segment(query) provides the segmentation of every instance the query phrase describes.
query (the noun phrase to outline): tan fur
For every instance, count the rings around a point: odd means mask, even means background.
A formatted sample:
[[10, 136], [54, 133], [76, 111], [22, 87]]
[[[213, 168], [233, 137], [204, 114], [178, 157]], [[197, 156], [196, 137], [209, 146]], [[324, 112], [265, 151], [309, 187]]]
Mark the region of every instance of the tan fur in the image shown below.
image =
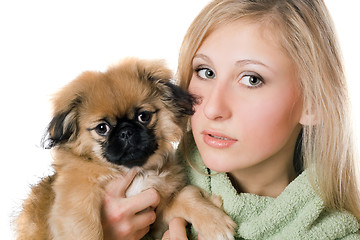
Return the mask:
[[[158, 146], [156, 151], [150, 156], [144, 165], [138, 166], [139, 172], [128, 191], [133, 194], [152, 187], [160, 193], [161, 202], [156, 211], [158, 219], [151, 229], [153, 236], [160, 237], [167, 228], [168, 221], [174, 217], [183, 217], [208, 239], [232, 239], [234, 223], [220, 208], [221, 200], [207, 196], [197, 188], [189, 186], [185, 187], [185, 175], [183, 168], [174, 157], [172, 142], [179, 141], [186, 117], [178, 115], [181, 107], [175, 104], [170, 91], [164, 82], [169, 82], [172, 73], [159, 61], [148, 61], [133, 59], [127, 59], [118, 65], [110, 68], [107, 72], [85, 72], [59, 92], [54, 99], [54, 119], [49, 126], [50, 138], [60, 133], [67, 137], [66, 141], [61, 140], [53, 148], [55, 174], [44, 179], [37, 185], [33, 187], [30, 195], [23, 205], [23, 210], [17, 220], [17, 239], [23, 240], [40, 239], [77, 239], [96, 240], [103, 239], [100, 211], [104, 193], [104, 188], [109, 181], [123, 174], [129, 168], [106, 161], [101, 144], [108, 140], [104, 137], [100, 136], [93, 130], [103, 118], [115, 125], [119, 118], [136, 118], [136, 109], [152, 111], [157, 110], [147, 127], [154, 129]], [[142, 189], [137, 189], [135, 182], [141, 183]], [[56, 125], [60, 118], [63, 129]]]

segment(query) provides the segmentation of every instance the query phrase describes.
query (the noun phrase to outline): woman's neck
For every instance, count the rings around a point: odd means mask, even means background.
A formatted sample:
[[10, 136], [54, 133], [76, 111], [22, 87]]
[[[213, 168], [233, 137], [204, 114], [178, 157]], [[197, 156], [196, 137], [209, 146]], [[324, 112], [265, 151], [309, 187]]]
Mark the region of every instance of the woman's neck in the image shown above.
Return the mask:
[[275, 162], [268, 160], [270, 161], [265, 161], [260, 164], [247, 169], [244, 169], [231, 172], [228, 174], [231, 181], [236, 190], [240, 193], [250, 193], [262, 196], [276, 197], [280, 195], [289, 183], [296, 178], [297, 175], [293, 166], [292, 161]]

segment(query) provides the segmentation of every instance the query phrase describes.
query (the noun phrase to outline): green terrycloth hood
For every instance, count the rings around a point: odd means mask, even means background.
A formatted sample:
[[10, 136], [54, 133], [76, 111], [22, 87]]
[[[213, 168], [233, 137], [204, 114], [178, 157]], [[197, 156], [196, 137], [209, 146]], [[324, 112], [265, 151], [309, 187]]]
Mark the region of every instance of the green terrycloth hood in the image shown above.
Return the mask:
[[[238, 194], [232, 185], [226, 174], [222, 173], [210, 177], [200, 174], [192, 168], [188, 166], [187, 171], [189, 183], [201, 187], [210, 193], [222, 196], [224, 209], [234, 220], [238, 225], [235, 235], [236, 239], [360, 239], [359, 228], [359, 224], [355, 217], [347, 212], [329, 211], [325, 209], [324, 204], [320, 197], [314, 191], [307, 178], [306, 170], [285, 188], [281, 195], [276, 198], [266, 197], [245, 193]], [[200, 155], [193, 142], [192, 150], [189, 153], [189, 158], [197, 169], [207, 173], [209, 171], [203, 163]], [[182, 157], [181, 152], [178, 156]]]

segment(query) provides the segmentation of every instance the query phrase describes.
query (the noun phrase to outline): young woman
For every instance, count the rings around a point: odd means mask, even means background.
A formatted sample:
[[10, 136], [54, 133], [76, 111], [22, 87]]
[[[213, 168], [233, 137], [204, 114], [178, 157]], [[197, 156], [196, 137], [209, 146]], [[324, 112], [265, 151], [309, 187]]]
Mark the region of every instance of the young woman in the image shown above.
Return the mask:
[[[359, 228], [360, 213], [359, 164], [352, 134], [349, 101], [340, 52], [330, 17], [323, 0], [215, 0], [205, 7], [189, 28], [180, 51], [178, 74], [180, 85], [198, 97], [199, 102], [191, 119], [191, 130], [182, 143], [179, 155], [190, 163], [188, 170], [189, 182], [223, 198], [224, 209], [238, 224], [235, 234], [235, 239], [360, 239]], [[138, 239], [145, 235], [150, 223], [155, 220], [154, 212], [137, 213], [150, 206], [155, 207], [159, 198], [154, 190], [145, 191], [134, 199], [121, 198], [133, 176], [131, 172], [121, 185], [111, 184], [104, 203], [104, 231], [120, 239]], [[163, 239], [185, 239], [185, 222], [181, 219], [174, 219]]]

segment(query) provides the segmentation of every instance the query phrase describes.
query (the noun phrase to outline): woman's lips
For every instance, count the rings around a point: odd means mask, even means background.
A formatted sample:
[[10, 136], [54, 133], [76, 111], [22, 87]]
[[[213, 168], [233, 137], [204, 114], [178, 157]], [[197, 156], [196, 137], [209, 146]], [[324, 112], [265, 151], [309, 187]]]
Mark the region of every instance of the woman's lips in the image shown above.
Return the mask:
[[231, 146], [235, 143], [237, 142], [237, 140], [223, 134], [218, 133], [210, 131], [202, 131], [201, 134], [203, 135], [203, 139], [206, 144], [212, 147], [217, 148], [227, 148]]

